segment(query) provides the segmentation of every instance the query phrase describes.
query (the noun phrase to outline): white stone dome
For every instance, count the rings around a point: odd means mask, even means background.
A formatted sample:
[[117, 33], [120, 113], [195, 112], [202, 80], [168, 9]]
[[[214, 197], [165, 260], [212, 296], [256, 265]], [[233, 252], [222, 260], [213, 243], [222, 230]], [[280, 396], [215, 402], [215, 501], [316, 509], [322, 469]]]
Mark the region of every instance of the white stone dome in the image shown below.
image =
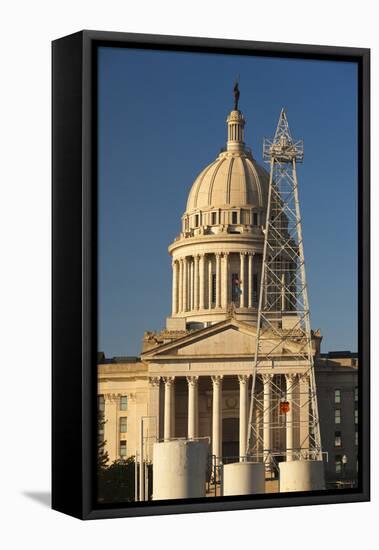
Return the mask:
[[245, 207], [260, 208], [266, 208], [269, 180], [269, 176], [265, 169], [258, 165], [246, 148], [238, 152], [225, 151], [221, 153], [215, 161], [207, 166], [196, 178], [191, 188], [187, 201], [186, 212], [189, 214], [194, 211], [212, 208], [241, 208]]

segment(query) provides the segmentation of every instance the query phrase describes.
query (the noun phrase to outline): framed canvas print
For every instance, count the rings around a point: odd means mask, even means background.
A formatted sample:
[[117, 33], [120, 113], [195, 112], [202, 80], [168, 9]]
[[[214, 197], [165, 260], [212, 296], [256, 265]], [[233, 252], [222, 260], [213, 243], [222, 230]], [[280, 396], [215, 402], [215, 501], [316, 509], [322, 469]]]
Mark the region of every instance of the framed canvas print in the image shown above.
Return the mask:
[[83, 519], [365, 501], [369, 498], [369, 50], [363, 49], [85, 31], [53, 41], [53, 508]]

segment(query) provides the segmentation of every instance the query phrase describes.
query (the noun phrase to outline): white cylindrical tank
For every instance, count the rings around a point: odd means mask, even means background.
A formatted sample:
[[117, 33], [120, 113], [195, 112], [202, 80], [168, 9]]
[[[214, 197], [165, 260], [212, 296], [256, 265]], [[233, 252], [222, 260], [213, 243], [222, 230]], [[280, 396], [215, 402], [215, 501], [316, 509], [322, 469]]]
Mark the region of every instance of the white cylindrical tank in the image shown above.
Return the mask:
[[206, 478], [208, 467], [209, 444], [207, 440], [174, 440], [154, 444], [153, 451], [153, 500], [205, 497], [206, 491]]
[[256, 494], [257, 493], [265, 493], [265, 472], [263, 463], [241, 462], [223, 465], [223, 496]]
[[324, 465], [322, 461], [310, 460], [293, 460], [295, 461], [281, 462], [279, 465], [280, 474], [279, 481], [280, 492], [301, 491], [321, 490], [325, 489], [324, 474]]

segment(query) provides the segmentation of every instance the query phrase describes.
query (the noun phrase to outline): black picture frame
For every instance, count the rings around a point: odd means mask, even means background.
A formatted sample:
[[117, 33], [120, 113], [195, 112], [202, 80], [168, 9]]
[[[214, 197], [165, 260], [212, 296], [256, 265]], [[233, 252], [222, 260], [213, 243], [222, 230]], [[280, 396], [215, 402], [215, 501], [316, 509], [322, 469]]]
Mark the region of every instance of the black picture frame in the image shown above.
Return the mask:
[[[52, 125], [53, 235], [53, 265], [52, 394], [52, 509], [83, 519], [89, 519], [289, 506], [368, 501], [370, 497], [370, 207], [370, 49], [169, 36], [93, 31], [85, 30], [52, 42], [52, 69], [53, 121]], [[358, 252], [359, 333], [358, 341], [360, 398], [359, 403], [359, 488], [290, 494], [268, 494], [251, 497], [220, 497], [213, 499], [201, 499], [134, 503], [126, 506], [97, 506], [95, 497], [96, 475], [95, 461], [96, 435], [97, 331], [97, 202], [96, 183], [97, 119], [96, 106], [97, 48], [104, 45], [150, 49], [326, 60], [355, 61], [358, 65], [358, 126], [359, 132], [358, 155]]]

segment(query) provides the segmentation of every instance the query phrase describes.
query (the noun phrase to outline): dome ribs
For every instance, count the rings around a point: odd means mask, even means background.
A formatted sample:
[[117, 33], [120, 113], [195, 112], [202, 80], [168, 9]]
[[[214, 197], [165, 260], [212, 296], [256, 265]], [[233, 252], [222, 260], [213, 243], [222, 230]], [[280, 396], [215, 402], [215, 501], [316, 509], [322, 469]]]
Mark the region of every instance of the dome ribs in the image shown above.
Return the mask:
[[230, 160], [227, 177], [226, 196], [226, 200], [225, 204], [230, 204], [231, 188], [232, 171], [234, 162], [234, 158], [231, 158]]
[[223, 158], [220, 162], [218, 159], [218, 164], [215, 169], [212, 176], [210, 183], [208, 194], [208, 206], [212, 206], [212, 195], [215, 179], [219, 170], [223, 164], [225, 160], [225, 158]]
[[[187, 203], [187, 211], [197, 208], [198, 197], [201, 186], [204, 179], [207, 174], [212, 167], [218, 162], [216, 158], [212, 163], [205, 167], [202, 172], [198, 175], [195, 181], [195, 187], [192, 192], [192, 187], [189, 195]], [[192, 198], [194, 204], [190, 204]]]

